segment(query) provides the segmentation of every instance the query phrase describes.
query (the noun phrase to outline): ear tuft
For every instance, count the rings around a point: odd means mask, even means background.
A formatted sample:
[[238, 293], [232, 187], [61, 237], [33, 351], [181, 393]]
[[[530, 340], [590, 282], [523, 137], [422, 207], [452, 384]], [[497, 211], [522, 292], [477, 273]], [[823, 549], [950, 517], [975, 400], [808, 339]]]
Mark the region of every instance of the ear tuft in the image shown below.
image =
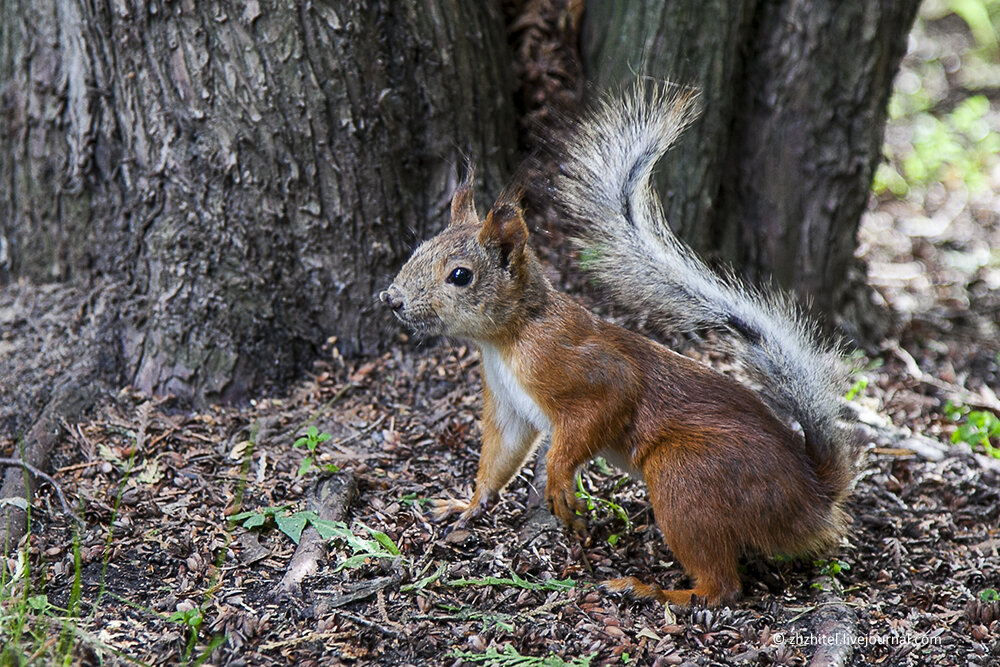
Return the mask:
[[506, 266], [516, 262], [523, 256], [528, 236], [528, 230], [520, 206], [515, 203], [507, 201], [501, 201], [494, 205], [483, 224], [478, 237], [479, 243], [485, 247], [492, 247], [499, 250], [502, 262]]
[[451, 204], [451, 218], [449, 225], [468, 223], [478, 223], [479, 220], [474, 201], [474, 187], [475, 173], [474, 168], [470, 165], [467, 177], [463, 184], [455, 191]]

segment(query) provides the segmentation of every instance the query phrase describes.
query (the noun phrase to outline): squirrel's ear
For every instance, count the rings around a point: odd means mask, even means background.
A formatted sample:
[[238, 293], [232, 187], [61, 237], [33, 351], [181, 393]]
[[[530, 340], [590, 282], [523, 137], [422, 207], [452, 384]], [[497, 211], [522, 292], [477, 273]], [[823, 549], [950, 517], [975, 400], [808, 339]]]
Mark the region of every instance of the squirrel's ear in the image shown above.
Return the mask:
[[449, 225], [465, 223], [478, 223], [479, 220], [474, 201], [474, 174], [470, 169], [469, 175], [466, 181], [455, 191], [451, 204], [451, 217]]
[[528, 230], [520, 208], [517, 204], [506, 202], [495, 204], [488, 214], [478, 235], [478, 242], [485, 247], [494, 247], [500, 251], [501, 259], [505, 266], [515, 260], [523, 253], [528, 237]]

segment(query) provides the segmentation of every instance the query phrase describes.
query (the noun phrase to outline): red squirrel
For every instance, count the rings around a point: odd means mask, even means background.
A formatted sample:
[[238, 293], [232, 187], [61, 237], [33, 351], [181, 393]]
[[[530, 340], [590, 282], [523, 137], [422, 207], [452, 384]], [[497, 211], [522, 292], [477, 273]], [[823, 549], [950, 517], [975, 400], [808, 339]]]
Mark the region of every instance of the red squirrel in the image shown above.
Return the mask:
[[656, 521], [671, 551], [693, 580], [693, 588], [668, 591], [631, 577], [603, 582], [606, 587], [683, 606], [695, 596], [711, 606], [732, 601], [742, 592], [737, 560], [745, 553], [800, 555], [819, 553], [836, 545], [846, 525], [843, 505], [853, 478], [855, 447], [837, 419], [844, 368], [836, 351], [822, 343], [815, 329], [786, 298], [749, 287], [733, 276], [716, 274], [671, 232], [650, 182], [654, 165], [696, 115], [696, 94], [661, 84], [605, 101], [580, 123], [554, 184], [553, 195], [577, 226], [579, 240], [588, 250], [587, 267], [620, 303], [670, 331], [711, 330], [722, 332], [761, 389], [759, 393], [711, 368], [636, 333], [602, 320], [551, 286], [533, 252], [517, 194], [503, 193], [482, 221], [475, 208], [471, 176], [454, 194], [448, 228], [419, 246], [380, 299], [415, 333], [469, 339], [480, 347], [483, 381], [482, 448], [474, 494], [469, 502], [438, 501], [438, 519], [458, 512], [464, 525], [488, 509], [531, 454], [542, 434], [552, 434], [547, 457], [546, 501], [553, 514], [570, 527], [582, 532], [581, 503], [575, 496], [575, 476], [579, 468], [597, 455], [646, 481]]

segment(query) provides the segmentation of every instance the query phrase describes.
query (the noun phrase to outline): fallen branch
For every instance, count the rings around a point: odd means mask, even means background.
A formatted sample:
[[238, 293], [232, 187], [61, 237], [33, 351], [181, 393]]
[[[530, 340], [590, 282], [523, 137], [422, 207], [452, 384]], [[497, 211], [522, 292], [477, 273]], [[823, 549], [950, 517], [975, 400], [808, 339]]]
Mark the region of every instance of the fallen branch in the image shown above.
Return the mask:
[[[286, 570], [285, 574], [272, 593], [273, 597], [280, 599], [301, 595], [301, 581], [318, 569], [318, 560], [326, 553], [326, 542], [313, 527], [309, 526], [303, 531], [297, 548]], [[317, 513], [321, 519], [332, 521], [343, 521], [357, 489], [353, 476], [348, 473], [341, 472], [320, 479], [313, 487], [306, 508]]]
[[889, 351], [895, 354], [906, 367], [908, 372], [916, 381], [941, 390], [958, 399], [962, 404], [985, 410], [991, 410], [995, 412], [1000, 412], [1000, 401], [990, 388], [984, 385], [979, 396], [962, 387], [940, 379], [925, 373], [910, 353], [900, 346], [898, 342], [889, 346]]
[[809, 667], [844, 667], [849, 664], [857, 639], [857, 620], [854, 613], [839, 596], [835, 597], [830, 593], [825, 593], [825, 600], [812, 615], [810, 622], [812, 635], [817, 638], [824, 637], [829, 641], [817, 641], [818, 648], [809, 663]]
[[402, 636], [401, 632], [393, 628], [387, 627], [376, 622], [354, 613], [348, 612], [342, 609], [333, 610], [335, 615], [346, 618], [354, 622], [365, 626], [375, 630], [387, 636], [398, 638]]
[[364, 580], [350, 586], [345, 586], [345, 591], [338, 593], [329, 593], [325, 591], [314, 591], [318, 595], [323, 595], [323, 601], [328, 608], [338, 608], [370, 597], [380, 592], [386, 587], [399, 583], [399, 575], [378, 577], [370, 580]]
[[[853, 427], [865, 441], [873, 443], [882, 450], [898, 450], [902, 453], [911, 453], [925, 460], [940, 461], [948, 457], [957, 456], [959, 452], [966, 453], [968, 449], [958, 448], [920, 434], [916, 434], [906, 428], [896, 426], [885, 416], [854, 403], [846, 403], [855, 414], [856, 422]], [[984, 455], [971, 452], [972, 458], [983, 468], [1000, 472], [1000, 460]]]

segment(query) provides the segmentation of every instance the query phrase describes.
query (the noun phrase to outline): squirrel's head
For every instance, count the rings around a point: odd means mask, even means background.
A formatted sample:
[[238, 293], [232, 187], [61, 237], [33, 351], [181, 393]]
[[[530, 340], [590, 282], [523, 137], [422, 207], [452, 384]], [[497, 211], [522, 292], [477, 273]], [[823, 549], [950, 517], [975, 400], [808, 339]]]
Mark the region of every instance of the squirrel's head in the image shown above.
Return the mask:
[[417, 334], [452, 336], [477, 340], [489, 340], [502, 336], [511, 325], [529, 277], [531, 257], [527, 246], [528, 230], [515, 196], [502, 195], [483, 221], [479, 220], [473, 197], [471, 176], [454, 194], [451, 205], [451, 221], [441, 233], [419, 245], [389, 287], [379, 295], [380, 300], [391, 308], [398, 319]]

